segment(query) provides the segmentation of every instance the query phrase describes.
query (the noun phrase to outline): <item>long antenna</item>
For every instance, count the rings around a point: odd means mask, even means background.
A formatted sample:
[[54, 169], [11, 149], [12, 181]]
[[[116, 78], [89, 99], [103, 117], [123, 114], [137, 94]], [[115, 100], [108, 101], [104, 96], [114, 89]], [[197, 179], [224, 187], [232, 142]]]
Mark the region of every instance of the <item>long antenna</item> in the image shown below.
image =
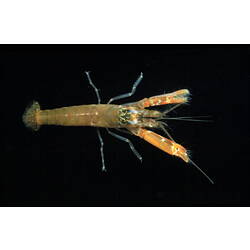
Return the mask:
[[198, 117], [196, 118], [211, 117], [209, 116], [191, 116], [189, 117], [165, 117], [160, 119], [165, 120], [176, 120], [185, 121], [204, 122], [213, 122], [212, 120], [208, 120], [194, 119], [192, 118], [194, 118]]
[[160, 121], [159, 124], [160, 124], [160, 128], [164, 131], [171, 140], [175, 142], [175, 141], [171, 135], [170, 134], [165, 127], [166, 126], [168, 125], [166, 124], [165, 123]]
[[175, 105], [169, 109], [163, 112], [161, 112], [165, 115], [172, 111], [178, 107], [182, 105], [183, 105], [183, 103], [179, 103]]
[[199, 168], [197, 164], [196, 164], [190, 159], [189, 158], [189, 162], [199, 170], [213, 185], [214, 183], [214, 182], [203, 170]]

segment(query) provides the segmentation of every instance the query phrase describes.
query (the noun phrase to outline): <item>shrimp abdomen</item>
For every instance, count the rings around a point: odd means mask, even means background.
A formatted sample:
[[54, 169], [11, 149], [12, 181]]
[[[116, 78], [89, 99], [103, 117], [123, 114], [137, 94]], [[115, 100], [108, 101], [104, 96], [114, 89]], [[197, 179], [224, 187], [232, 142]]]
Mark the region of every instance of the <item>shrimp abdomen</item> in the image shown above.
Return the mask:
[[101, 104], [95, 105], [96, 104], [88, 105], [82, 105], [66, 107], [59, 108], [53, 109], [41, 110], [38, 102], [33, 102], [33, 104], [27, 108], [23, 116], [23, 120], [26, 126], [31, 128], [34, 130], [38, 130], [41, 125], [50, 125], [73, 126], [84, 126], [107, 127], [118, 127], [118, 110], [117, 105], [105, 105]]

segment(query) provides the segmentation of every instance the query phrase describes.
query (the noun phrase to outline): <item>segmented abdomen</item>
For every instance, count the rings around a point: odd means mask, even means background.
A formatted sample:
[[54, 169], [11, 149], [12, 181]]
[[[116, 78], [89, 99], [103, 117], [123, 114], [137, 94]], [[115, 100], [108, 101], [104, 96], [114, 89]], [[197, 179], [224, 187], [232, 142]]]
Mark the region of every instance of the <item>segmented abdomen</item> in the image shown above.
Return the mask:
[[55, 109], [47, 110], [40, 110], [37, 115], [37, 121], [39, 125], [45, 125], [43, 124], [51, 125], [74, 126], [85, 126], [106, 127], [110, 127], [117, 126], [116, 122], [117, 113], [117, 109], [114, 108], [115, 105], [81, 105], [77, 106], [64, 107]]

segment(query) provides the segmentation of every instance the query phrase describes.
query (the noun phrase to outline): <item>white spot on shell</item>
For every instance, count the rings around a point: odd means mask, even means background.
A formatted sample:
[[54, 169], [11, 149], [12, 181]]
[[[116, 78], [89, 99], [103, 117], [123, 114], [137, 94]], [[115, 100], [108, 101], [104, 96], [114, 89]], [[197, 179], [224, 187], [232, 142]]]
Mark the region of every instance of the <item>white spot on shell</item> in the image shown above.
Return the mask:
[[138, 123], [138, 120], [137, 119], [133, 119], [135, 120], [129, 121], [129, 124], [134, 125]]

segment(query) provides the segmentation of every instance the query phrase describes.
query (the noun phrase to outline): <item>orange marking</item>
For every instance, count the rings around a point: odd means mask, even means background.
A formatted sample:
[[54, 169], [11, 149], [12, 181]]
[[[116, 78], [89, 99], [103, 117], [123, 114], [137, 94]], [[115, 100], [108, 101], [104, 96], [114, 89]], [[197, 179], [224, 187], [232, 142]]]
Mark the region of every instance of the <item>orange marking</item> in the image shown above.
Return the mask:
[[188, 102], [188, 97], [190, 93], [187, 89], [183, 89], [170, 93], [166, 94], [152, 97], [144, 99], [143, 105], [144, 109], [146, 107], [163, 105], [170, 104], [175, 104]]
[[189, 159], [187, 151], [184, 147], [179, 144], [178, 144], [173, 141], [166, 138], [151, 131], [141, 128], [140, 128], [137, 133], [137, 135], [154, 146], [171, 155], [177, 156], [178, 157], [182, 159], [183, 161], [188, 162], [189, 162]]

